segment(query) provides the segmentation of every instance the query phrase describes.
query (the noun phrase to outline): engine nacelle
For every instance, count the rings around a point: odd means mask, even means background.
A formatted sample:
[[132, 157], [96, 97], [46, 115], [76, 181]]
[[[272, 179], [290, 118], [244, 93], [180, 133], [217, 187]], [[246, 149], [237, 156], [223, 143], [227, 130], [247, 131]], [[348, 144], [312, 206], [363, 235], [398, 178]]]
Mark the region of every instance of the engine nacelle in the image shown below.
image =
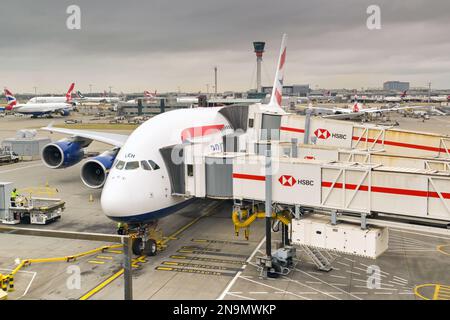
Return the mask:
[[105, 152], [95, 157], [90, 159], [83, 164], [81, 171], [81, 177], [82, 181], [87, 187], [96, 189], [102, 187], [106, 181], [106, 179], [110, 169], [111, 169], [116, 157], [119, 150], [117, 149], [113, 149]]
[[90, 142], [73, 139], [64, 139], [47, 145], [43, 148], [42, 153], [42, 159], [45, 165], [50, 168], [55, 169], [66, 168], [74, 165], [80, 162], [84, 157], [84, 149]]
[[63, 116], [68, 116], [70, 115], [70, 111], [67, 109], [63, 109], [59, 111], [60, 115]]

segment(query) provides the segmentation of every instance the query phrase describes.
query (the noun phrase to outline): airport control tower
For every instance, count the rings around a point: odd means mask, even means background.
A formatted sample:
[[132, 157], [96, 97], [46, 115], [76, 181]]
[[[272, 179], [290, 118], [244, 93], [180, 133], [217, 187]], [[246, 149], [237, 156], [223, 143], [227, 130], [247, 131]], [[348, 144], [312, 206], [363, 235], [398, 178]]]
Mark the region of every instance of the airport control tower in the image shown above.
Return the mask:
[[261, 79], [261, 66], [262, 60], [265, 44], [265, 42], [253, 42], [254, 50], [255, 54], [256, 52], [257, 62], [257, 92], [260, 93], [262, 92]]

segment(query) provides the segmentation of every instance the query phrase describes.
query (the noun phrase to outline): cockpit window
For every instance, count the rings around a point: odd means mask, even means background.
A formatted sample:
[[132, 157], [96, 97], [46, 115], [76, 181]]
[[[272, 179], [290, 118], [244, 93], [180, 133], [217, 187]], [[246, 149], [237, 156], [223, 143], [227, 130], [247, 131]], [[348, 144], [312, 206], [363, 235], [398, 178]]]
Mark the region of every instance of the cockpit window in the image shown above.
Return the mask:
[[116, 169], [121, 170], [124, 168], [125, 162], [123, 161], [118, 161], [115, 167]]
[[158, 170], [160, 167], [152, 160], [148, 160], [149, 163], [153, 170]]
[[132, 162], [127, 162], [125, 168], [125, 170], [131, 170], [138, 169], [139, 167], [139, 162], [137, 161], [130, 161]]
[[141, 160], [141, 165], [144, 170], [146, 170], [150, 171], [151, 169], [151, 168], [148, 162], [144, 160], [142, 162]]

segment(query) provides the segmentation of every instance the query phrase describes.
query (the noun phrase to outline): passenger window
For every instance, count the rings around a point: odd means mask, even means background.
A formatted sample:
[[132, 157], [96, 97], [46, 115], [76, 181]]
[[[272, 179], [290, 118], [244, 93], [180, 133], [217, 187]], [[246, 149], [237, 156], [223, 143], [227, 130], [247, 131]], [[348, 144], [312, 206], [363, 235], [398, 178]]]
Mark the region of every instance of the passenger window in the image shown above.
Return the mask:
[[146, 170], [150, 171], [151, 169], [151, 168], [147, 161], [143, 160], [145, 161], [141, 161], [141, 165], [144, 170]]
[[125, 167], [125, 170], [131, 170], [138, 169], [139, 167], [139, 162], [137, 161], [130, 161], [132, 162], [128, 162]]
[[118, 161], [118, 162], [115, 167], [116, 169], [121, 170], [124, 168], [125, 162], [123, 161]]
[[160, 168], [154, 161], [150, 160], [148, 160], [149, 163], [153, 170], [158, 170]]

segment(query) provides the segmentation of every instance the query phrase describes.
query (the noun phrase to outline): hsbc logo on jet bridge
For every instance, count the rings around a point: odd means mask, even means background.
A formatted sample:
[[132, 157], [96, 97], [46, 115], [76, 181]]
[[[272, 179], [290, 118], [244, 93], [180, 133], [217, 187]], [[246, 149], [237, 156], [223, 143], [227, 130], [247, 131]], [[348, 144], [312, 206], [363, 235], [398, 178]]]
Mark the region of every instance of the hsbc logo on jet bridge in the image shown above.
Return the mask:
[[282, 175], [278, 180], [282, 186], [291, 187], [295, 185], [296, 184], [307, 186], [314, 186], [314, 180], [302, 179], [297, 179], [290, 175]]
[[347, 139], [347, 135], [346, 134], [336, 133], [331, 133], [326, 129], [319, 128], [314, 131], [314, 135], [319, 139], [327, 140], [331, 135], [332, 138], [344, 140]]

